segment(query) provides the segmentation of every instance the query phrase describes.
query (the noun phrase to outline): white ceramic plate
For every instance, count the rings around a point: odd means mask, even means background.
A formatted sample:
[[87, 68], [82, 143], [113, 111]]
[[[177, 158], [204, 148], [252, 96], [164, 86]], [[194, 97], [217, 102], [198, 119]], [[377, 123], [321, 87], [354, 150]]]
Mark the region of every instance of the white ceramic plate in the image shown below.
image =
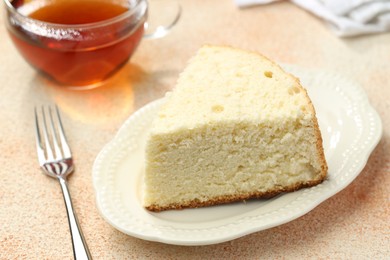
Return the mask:
[[382, 131], [380, 118], [370, 105], [364, 91], [354, 83], [337, 75], [322, 71], [315, 71], [286, 66], [288, 71], [298, 76], [307, 89], [316, 109], [324, 143], [324, 147], [329, 168], [328, 179], [318, 186], [281, 195], [269, 200], [254, 200], [212, 207], [155, 213], [148, 212], [141, 205], [141, 188], [144, 157], [144, 148], [146, 137], [152, 121], [163, 100], [152, 102], [136, 112], [126, 121], [112, 141], [106, 145], [96, 159], [93, 169], [93, 182], [95, 189], [98, 208], [106, 221], [119, 230], [129, 235], [147, 240], [180, 245], [204, 245], [218, 243], [230, 240], [291, 221], [305, 214], [325, 200], [341, 190], [354, 180], [364, 167], [370, 154], [380, 139]]

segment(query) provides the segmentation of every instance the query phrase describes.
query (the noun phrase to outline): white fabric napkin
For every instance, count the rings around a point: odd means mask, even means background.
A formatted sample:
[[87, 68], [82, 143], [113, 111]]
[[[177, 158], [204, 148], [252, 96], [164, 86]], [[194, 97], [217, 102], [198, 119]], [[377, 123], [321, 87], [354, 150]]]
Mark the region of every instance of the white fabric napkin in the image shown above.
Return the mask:
[[[390, 0], [291, 0], [289, 1], [304, 9], [327, 21], [330, 26], [338, 36], [343, 37], [353, 36], [390, 31]], [[241, 8], [252, 6], [258, 4], [266, 4], [279, 1], [281, 0], [234, 0], [235, 4]]]

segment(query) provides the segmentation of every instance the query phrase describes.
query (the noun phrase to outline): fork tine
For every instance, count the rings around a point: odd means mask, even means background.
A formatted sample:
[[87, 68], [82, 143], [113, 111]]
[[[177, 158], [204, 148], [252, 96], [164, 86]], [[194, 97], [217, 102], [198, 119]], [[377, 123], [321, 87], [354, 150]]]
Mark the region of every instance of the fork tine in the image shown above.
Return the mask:
[[46, 152], [46, 159], [49, 160], [54, 160], [54, 156], [53, 152], [48, 135], [46, 117], [46, 115], [45, 110], [43, 105], [41, 108], [42, 112], [43, 124], [42, 134], [43, 134], [44, 141]]
[[[50, 122], [50, 127], [52, 139], [52, 142], [54, 147], [55, 155], [55, 159], [58, 160], [62, 158], [61, 148], [58, 143], [58, 140], [56, 132], [54, 120], [53, 119], [52, 110], [50, 106], [48, 106], [48, 111]], [[57, 128], [61, 128], [59, 127], [57, 126]]]
[[44, 162], [45, 158], [45, 154], [44, 150], [42, 146], [42, 141], [40, 132], [38, 116], [36, 107], [34, 107], [35, 122], [35, 126], [36, 146], [38, 156], [38, 160], [41, 166]]
[[71, 156], [71, 151], [67, 141], [64, 129], [62, 123], [59, 111], [57, 106], [55, 106], [58, 122], [58, 132], [62, 148], [63, 156], [66, 158], [70, 158]]

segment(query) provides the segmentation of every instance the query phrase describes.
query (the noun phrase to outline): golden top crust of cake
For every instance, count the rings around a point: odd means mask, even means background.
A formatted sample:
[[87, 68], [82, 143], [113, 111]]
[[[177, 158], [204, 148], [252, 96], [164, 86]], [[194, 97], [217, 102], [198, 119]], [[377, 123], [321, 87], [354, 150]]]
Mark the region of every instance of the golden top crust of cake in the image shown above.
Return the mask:
[[[176, 87], [173, 92], [167, 94], [169, 105], [162, 108], [158, 116], [164, 120], [157, 120], [153, 130], [160, 132], [168, 132], [173, 129], [182, 128], [189, 129], [197, 127], [199, 122], [204, 123], [216, 121], [226, 121], [239, 119], [243, 122], [248, 121], [262, 123], [267, 123], [267, 121], [284, 120], [288, 118], [310, 118], [315, 115], [313, 107], [305, 89], [302, 88], [297, 78], [283, 71], [281, 67], [260, 54], [225, 46], [216, 46], [206, 45], [200, 49], [195, 57], [191, 59], [187, 67], [181, 74]], [[274, 100], [279, 100], [275, 105]]]

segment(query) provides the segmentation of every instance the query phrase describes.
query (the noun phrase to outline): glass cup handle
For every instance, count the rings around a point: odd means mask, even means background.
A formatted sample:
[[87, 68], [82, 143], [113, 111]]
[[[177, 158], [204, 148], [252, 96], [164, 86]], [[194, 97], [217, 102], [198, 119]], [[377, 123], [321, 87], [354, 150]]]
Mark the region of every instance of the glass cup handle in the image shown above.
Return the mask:
[[181, 6], [178, 2], [178, 0], [148, 0], [148, 17], [146, 22], [144, 26], [145, 28], [144, 38], [154, 39], [164, 37], [176, 24], [179, 20], [181, 15]]

